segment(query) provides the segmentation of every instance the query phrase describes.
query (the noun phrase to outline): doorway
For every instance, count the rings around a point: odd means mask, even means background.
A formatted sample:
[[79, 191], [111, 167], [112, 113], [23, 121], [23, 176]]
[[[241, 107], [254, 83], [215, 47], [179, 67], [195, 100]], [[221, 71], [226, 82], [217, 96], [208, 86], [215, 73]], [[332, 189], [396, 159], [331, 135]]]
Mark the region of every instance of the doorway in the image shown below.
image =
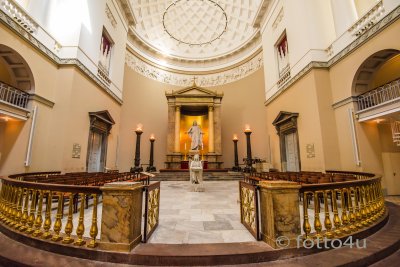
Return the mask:
[[297, 133], [293, 132], [294, 133], [289, 133], [284, 135], [284, 142], [286, 162], [286, 166], [285, 171], [298, 172], [300, 171], [299, 160], [299, 155], [297, 139]]

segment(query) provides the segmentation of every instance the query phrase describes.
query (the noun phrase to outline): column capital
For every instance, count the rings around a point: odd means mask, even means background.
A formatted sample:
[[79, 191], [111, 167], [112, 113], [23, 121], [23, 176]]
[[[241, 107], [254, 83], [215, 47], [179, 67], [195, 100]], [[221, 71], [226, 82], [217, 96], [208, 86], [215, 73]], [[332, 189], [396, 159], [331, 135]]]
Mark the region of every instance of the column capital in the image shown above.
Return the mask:
[[176, 105], [175, 107], [175, 111], [180, 111], [181, 107], [182, 106]]
[[211, 112], [214, 110], [214, 106], [213, 105], [209, 105], [211, 106], [208, 106], [208, 111]]

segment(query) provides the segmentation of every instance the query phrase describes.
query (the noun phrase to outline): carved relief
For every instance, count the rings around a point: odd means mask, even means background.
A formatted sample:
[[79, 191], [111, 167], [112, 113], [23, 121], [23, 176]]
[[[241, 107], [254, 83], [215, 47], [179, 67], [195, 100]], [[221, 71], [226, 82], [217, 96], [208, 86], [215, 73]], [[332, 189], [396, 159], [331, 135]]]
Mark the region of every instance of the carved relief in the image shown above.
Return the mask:
[[106, 5], [105, 14], [106, 12], [107, 17], [109, 20], [111, 24], [115, 29], [117, 24], [117, 23], [108, 5]]
[[[196, 75], [196, 84], [203, 87], [208, 87], [222, 85], [239, 80], [251, 74], [263, 66], [263, 62], [262, 53], [260, 53], [249, 61], [233, 69], [213, 74], [201, 75]], [[132, 69], [145, 77], [165, 83], [180, 86], [191, 86], [193, 82], [193, 75], [179, 74], [159, 69], [141, 60], [128, 51], [126, 52], [126, 64]]]

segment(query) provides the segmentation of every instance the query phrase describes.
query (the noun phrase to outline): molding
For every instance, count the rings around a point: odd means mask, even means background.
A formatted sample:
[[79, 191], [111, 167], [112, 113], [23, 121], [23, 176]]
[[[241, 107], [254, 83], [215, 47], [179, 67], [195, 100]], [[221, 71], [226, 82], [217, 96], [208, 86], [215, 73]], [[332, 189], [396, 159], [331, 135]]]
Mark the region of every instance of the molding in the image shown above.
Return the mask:
[[325, 62], [318, 62], [312, 61], [298, 73], [292, 78], [276, 92], [267, 100], [264, 103], [265, 106], [267, 106], [275, 99], [286, 90], [293, 84], [298, 80], [308, 73], [313, 69], [327, 69], [328, 67], [327, 63]]
[[119, 104], [122, 104], [122, 100], [109, 89], [108, 86], [97, 77], [82, 63], [78, 59], [74, 58], [66, 58], [64, 59], [60, 58], [49, 49], [42, 43], [26, 30], [17, 23], [2, 10], [0, 10], [0, 22], [6, 26], [15, 33], [20, 36], [23, 40], [27, 42], [45, 56], [58, 66], [73, 66], [77, 68], [85, 75], [110, 96]]
[[114, 14], [113, 16], [112, 12], [107, 4], [106, 5], [105, 12], [107, 16], [107, 17], [109, 20], [114, 29], [116, 28], [117, 22], [115, 19]]
[[337, 102], [332, 105], [333, 109], [336, 109], [343, 106], [348, 104], [351, 103], [357, 102], [357, 97], [353, 96], [349, 96], [351, 97], [348, 97]]
[[273, 30], [277, 30], [276, 29], [282, 20], [284, 16], [284, 12], [283, 7], [282, 7], [275, 19], [272, 25]]
[[[372, 26], [356, 39], [348, 45], [337, 54], [333, 58], [326, 62], [318, 62], [312, 61], [297, 74], [288, 82], [268, 99], [264, 103], [265, 106], [267, 106], [282, 93], [290, 87], [294, 83], [299, 79], [306, 74], [312, 69], [326, 68], [328, 69], [330, 68], [350, 54], [383, 30], [397, 20], [400, 16], [400, 6], [396, 8], [381, 20]], [[334, 104], [335, 105], [342, 101], [340, 101]], [[334, 107], [335, 109], [341, 105]]]
[[195, 75], [177, 73], [172, 72], [160, 69], [149, 64], [135, 56], [131, 52], [127, 51], [126, 54], [126, 65], [143, 76], [163, 83], [180, 86], [191, 86], [193, 82], [193, 77], [195, 76], [197, 85], [204, 87], [209, 87], [221, 85], [233, 82], [241, 79], [255, 72], [263, 66], [263, 57], [262, 52], [260, 52], [250, 60], [243, 64], [232, 69], [217, 73], [209, 74], [193, 74]]
[[37, 94], [30, 94], [29, 99], [30, 100], [36, 101], [47, 106], [51, 108], [55, 105], [55, 103]]

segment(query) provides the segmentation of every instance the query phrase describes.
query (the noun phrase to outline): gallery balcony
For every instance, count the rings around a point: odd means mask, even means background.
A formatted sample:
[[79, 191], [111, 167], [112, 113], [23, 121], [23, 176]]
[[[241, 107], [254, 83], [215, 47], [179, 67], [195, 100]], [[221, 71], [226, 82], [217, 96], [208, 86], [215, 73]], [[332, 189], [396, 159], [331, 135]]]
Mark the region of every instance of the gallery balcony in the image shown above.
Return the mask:
[[397, 79], [382, 86], [367, 92], [357, 97], [358, 109], [357, 114], [359, 121], [363, 121], [375, 118], [380, 116], [389, 114], [395, 112], [399, 110], [400, 96], [400, 79]]
[[25, 120], [28, 118], [29, 112], [27, 108], [28, 103], [30, 95], [24, 91], [18, 89], [0, 81], [0, 114], [4, 116], [8, 116], [13, 117], [19, 119]]

